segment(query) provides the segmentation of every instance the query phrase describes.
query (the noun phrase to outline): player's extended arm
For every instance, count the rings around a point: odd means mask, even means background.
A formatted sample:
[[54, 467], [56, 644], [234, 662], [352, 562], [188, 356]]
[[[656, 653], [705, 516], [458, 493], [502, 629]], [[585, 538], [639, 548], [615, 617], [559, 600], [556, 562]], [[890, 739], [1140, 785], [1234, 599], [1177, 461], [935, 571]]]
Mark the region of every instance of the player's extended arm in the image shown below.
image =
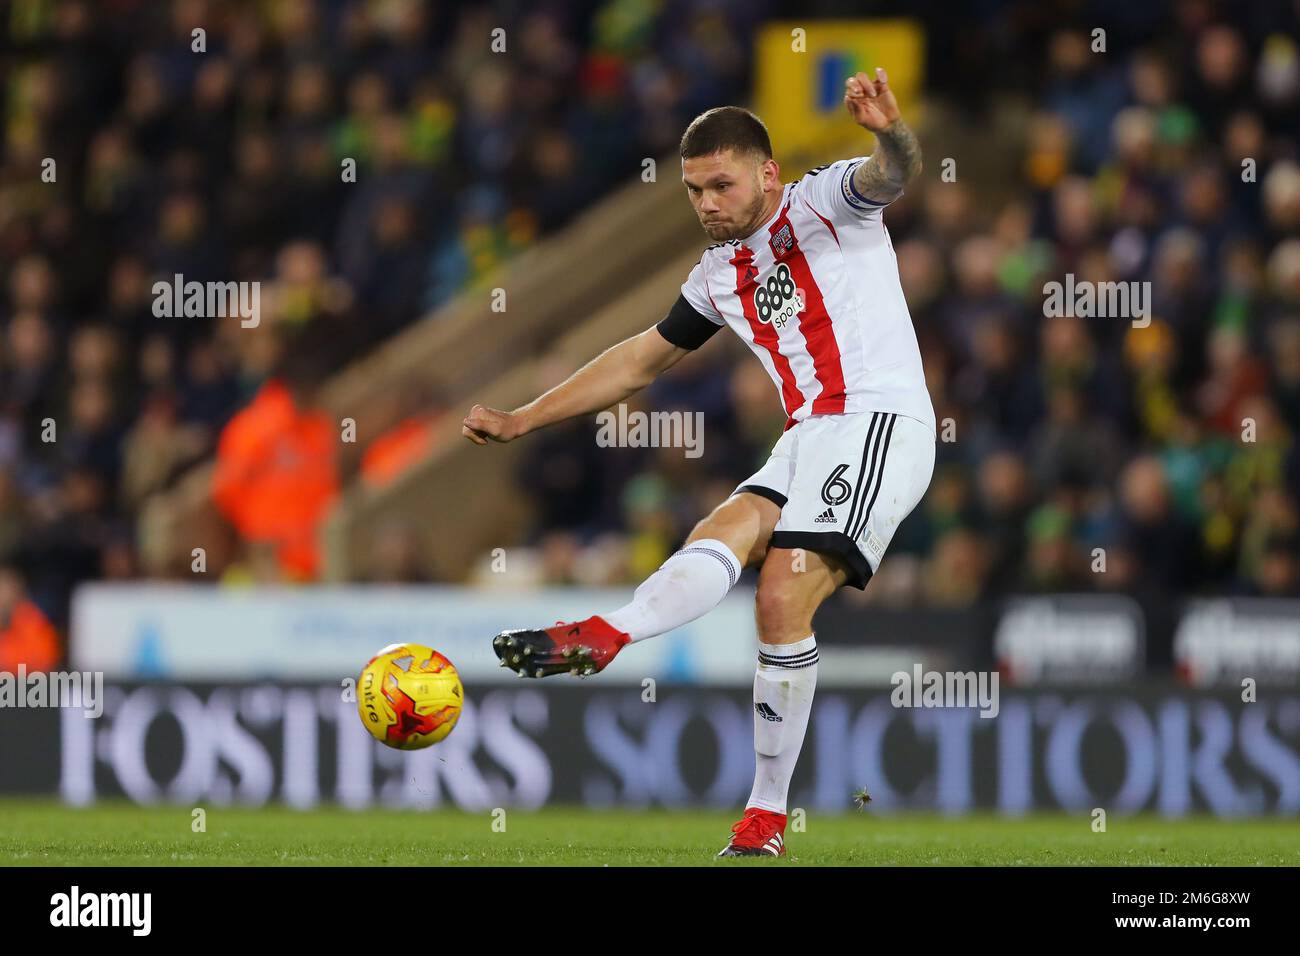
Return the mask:
[[475, 404], [463, 421], [462, 435], [477, 444], [486, 445], [489, 439], [504, 443], [538, 429], [573, 417], [606, 409], [643, 388], [691, 351], [677, 346], [666, 340], [657, 327], [652, 327], [608, 349], [565, 380], [533, 401], [510, 412]]
[[845, 105], [855, 122], [874, 133], [877, 139], [877, 145], [870, 160], [859, 165], [853, 176], [853, 185], [860, 196], [882, 203], [890, 202], [901, 194], [903, 187], [921, 171], [922, 165], [920, 145], [911, 129], [904, 123], [884, 69], [876, 68], [874, 81], [861, 71], [846, 81]]

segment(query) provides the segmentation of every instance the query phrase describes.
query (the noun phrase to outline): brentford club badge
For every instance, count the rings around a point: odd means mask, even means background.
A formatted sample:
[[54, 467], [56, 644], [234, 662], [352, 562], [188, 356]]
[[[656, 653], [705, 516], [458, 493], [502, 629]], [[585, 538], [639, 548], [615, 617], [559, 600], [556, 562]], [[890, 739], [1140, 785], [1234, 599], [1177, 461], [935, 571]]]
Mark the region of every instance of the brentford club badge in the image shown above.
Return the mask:
[[770, 243], [773, 253], [776, 258], [780, 258], [792, 249], [794, 243], [791, 224], [787, 221], [775, 234], [771, 239]]

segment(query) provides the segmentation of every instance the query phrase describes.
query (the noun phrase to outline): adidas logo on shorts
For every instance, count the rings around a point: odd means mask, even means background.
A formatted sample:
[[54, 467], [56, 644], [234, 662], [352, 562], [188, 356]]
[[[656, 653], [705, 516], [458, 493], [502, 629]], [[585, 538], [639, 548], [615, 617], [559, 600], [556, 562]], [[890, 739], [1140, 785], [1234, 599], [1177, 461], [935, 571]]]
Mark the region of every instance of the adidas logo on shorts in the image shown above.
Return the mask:
[[814, 523], [836, 523], [838, 519], [835, 517], [831, 508], [827, 508], [823, 513], [814, 519]]

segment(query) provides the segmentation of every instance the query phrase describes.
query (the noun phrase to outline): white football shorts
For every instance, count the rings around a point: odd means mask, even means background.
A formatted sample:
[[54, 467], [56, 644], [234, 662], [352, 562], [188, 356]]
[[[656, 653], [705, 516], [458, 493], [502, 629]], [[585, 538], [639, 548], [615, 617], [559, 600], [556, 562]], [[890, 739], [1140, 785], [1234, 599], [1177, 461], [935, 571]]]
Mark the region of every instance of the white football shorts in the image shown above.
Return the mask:
[[751, 492], [769, 499], [783, 508], [770, 543], [770, 547], [830, 552], [840, 557], [850, 569], [848, 584], [864, 590], [901, 522], [921, 500], [931, 481], [936, 455], [936, 434], [920, 420], [896, 413], [862, 412], [809, 417], [789, 428], [776, 443], [767, 462], [732, 493]]

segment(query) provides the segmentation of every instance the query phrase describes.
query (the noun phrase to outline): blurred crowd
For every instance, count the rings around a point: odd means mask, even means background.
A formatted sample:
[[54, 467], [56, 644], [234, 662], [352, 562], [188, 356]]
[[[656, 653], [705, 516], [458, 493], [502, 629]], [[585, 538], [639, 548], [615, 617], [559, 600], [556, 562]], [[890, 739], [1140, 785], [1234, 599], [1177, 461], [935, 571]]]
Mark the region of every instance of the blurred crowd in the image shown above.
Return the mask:
[[[886, 212], [941, 428], [934, 482], [866, 594], [844, 590], [841, 599], [961, 605], [1015, 591], [1300, 595], [1300, 26], [1295, 5], [1185, 1], [1129, 6], [992, 2], [961, 13], [887, 2], [868, 12], [834, 4], [694, 0], [463, 4], [392, 0], [280, 0], [273, 2], [10, 0], [3, 12], [5, 96], [0, 206], [0, 645], [19, 624], [48, 639], [32, 612], [65, 628], [70, 590], [84, 579], [133, 579], [153, 573], [136, 537], [142, 509], [195, 463], [218, 458], [214, 495], [226, 520], [242, 531], [298, 519], [271, 551], [249, 551], [282, 579], [310, 580], [317, 560], [297, 539], [338, 494], [325, 426], [295, 400], [301, 382], [314, 382], [466, 288], [481, 287], [500, 263], [567, 223], [653, 156], [671, 155], [685, 123], [703, 108], [749, 99], [753, 30], [773, 14], [918, 14], [927, 28], [926, 96], [972, 131], [958, 168], [994, 172], [941, 182], [939, 156], [927, 150], [927, 174]], [[739, 343], [720, 335], [635, 400], [633, 408], [704, 412], [704, 457], [687, 460], [679, 448], [604, 453], [588, 420], [531, 436], [519, 478], [537, 516], [518, 561], [537, 582], [634, 583], [656, 567], [697, 521], [764, 460], [783, 423], [769, 380]], [[155, 316], [153, 282], [179, 274], [189, 281], [261, 281], [261, 322]], [[1043, 315], [1043, 284], [1069, 274], [1081, 281], [1151, 282], [1151, 321]], [[434, 578], [411, 528], [376, 528], [368, 578], [404, 582]], [[411, 418], [370, 450], [377, 469], [391, 471], [427, 447], [429, 418]], [[280, 498], [242, 494], [267, 469], [279, 469]], [[296, 497], [297, 468], [312, 469], [311, 493]], [[1113, 25], [1098, 53], [1092, 23]], [[267, 435], [294, 435], [288, 453]]]
[[[85, 579], [128, 579], [156, 573], [136, 536], [144, 503], [220, 451], [214, 494], [225, 518], [244, 534], [279, 534], [274, 548], [250, 548], [251, 578], [310, 579], [318, 560], [299, 540], [333, 499], [335, 462], [321, 449], [319, 420], [287, 399], [294, 382], [309, 385], [461, 291], [481, 285], [496, 267], [600, 198], [644, 157], [668, 153], [694, 113], [748, 89], [747, 25], [764, 15], [765, 4], [615, 2], [483, 5], [402, 0], [9, 0], [0, 11], [4, 105], [0, 198], [0, 568], [24, 579], [33, 606], [64, 627], [72, 588]], [[235, 318], [159, 318], [152, 284], [178, 275], [186, 281], [260, 281], [260, 323], [247, 329]], [[391, 471], [419, 450], [428, 416], [407, 420], [369, 452], [375, 473]], [[282, 493], [296, 481], [311, 483], [310, 494], [244, 493], [278, 481]], [[0, 605], [0, 639], [12, 613]]]

